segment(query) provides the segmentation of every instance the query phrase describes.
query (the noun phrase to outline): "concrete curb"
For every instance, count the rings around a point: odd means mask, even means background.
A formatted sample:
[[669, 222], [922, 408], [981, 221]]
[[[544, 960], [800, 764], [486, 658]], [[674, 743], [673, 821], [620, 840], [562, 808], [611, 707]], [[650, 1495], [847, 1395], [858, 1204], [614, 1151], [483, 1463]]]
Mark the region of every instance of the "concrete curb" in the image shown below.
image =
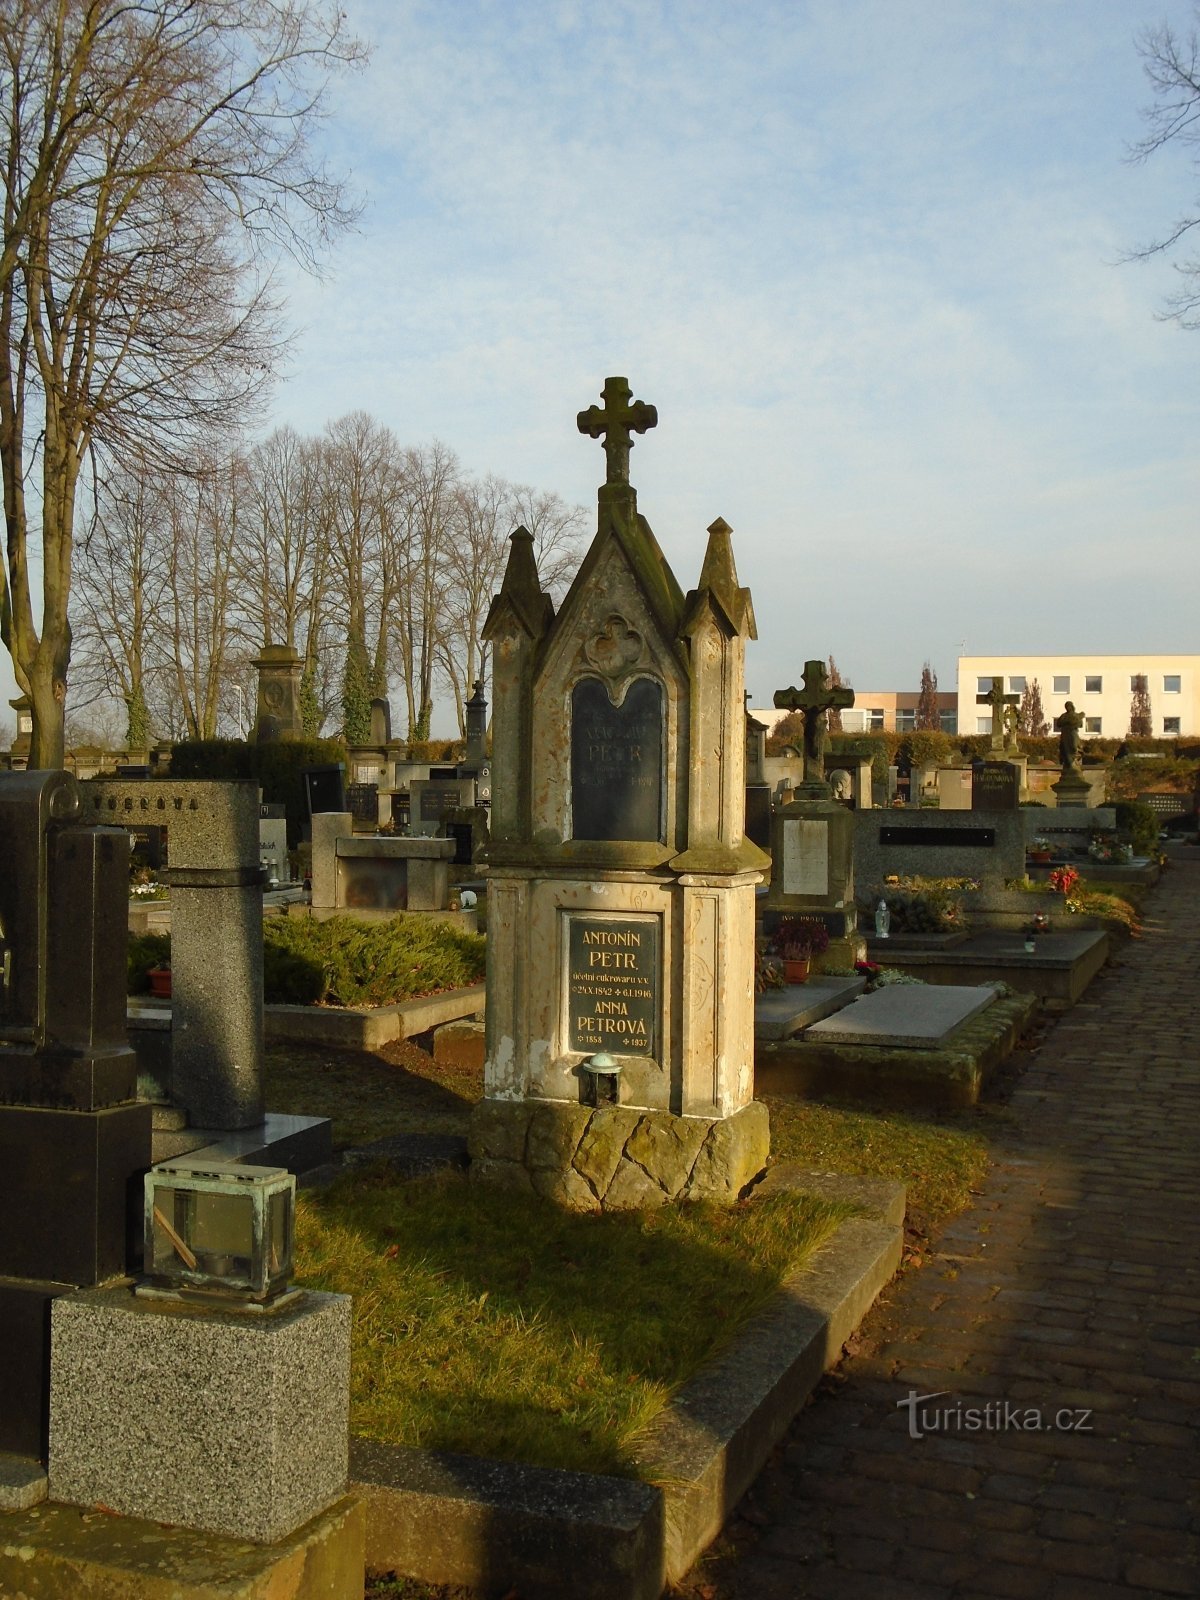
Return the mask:
[[395, 1039], [410, 1039], [447, 1022], [482, 1015], [485, 1005], [485, 987], [481, 984], [377, 1008], [340, 1008], [291, 1005], [264, 1005], [264, 1031], [267, 1042], [286, 1040], [326, 1044], [335, 1048], [373, 1050]]
[[845, 1220], [813, 1260], [786, 1282], [770, 1306], [684, 1389], [651, 1430], [641, 1455], [647, 1482], [425, 1452], [354, 1439], [350, 1455], [353, 1488], [367, 1506], [367, 1569], [396, 1572], [425, 1582], [466, 1585], [488, 1592], [516, 1586], [524, 1600], [561, 1600], [567, 1573], [572, 1600], [657, 1600], [666, 1584], [685, 1574], [716, 1533], [822, 1375], [839, 1358], [843, 1344], [901, 1262], [903, 1190], [898, 1184], [832, 1177], [776, 1168], [768, 1184], [857, 1201], [875, 1213]]

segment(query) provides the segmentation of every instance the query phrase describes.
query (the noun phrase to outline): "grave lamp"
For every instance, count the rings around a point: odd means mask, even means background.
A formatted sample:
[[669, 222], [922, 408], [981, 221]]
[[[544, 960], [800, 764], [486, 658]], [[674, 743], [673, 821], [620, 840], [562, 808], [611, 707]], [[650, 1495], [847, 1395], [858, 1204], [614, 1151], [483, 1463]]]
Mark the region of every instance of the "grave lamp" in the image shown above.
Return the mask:
[[602, 1051], [594, 1054], [581, 1063], [582, 1070], [586, 1075], [584, 1079], [584, 1103], [592, 1108], [607, 1103], [618, 1104], [620, 1096], [619, 1086], [622, 1063], [608, 1052]]
[[136, 1287], [138, 1293], [184, 1301], [203, 1301], [233, 1310], [268, 1310], [294, 1300], [303, 1291], [288, 1289], [294, 1254], [295, 1177], [285, 1169], [218, 1161], [196, 1162], [163, 1162], [144, 1174], [144, 1281]]

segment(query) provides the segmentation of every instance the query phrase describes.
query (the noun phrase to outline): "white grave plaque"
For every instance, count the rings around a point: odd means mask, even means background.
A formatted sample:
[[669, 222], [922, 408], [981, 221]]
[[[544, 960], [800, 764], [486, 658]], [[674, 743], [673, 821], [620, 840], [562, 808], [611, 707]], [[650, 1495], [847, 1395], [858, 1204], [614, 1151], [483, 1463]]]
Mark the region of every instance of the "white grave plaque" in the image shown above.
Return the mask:
[[829, 891], [829, 860], [828, 825], [825, 821], [790, 819], [783, 823], [783, 875], [782, 888], [785, 895], [826, 895]]

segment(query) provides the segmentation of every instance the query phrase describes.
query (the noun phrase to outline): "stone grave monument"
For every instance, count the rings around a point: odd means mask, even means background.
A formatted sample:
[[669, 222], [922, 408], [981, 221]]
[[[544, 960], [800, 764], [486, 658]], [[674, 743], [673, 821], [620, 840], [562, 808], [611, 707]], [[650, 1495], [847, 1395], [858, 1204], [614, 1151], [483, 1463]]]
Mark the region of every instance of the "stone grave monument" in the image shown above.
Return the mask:
[[121, 830], [88, 826], [77, 781], [64, 772], [0, 773], [0, 1166], [4, 1174], [4, 1225], [0, 1230], [0, 1451], [45, 1461], [47, 1447], [48, 1337], [51, 1303], [71, 1288], [90, 1287], [125, 1273], [132, 1259], [132, 1190], [151, 1161], [151, 1107], [136, 1101], [137, 1062], [125, 1035], [126, 940], [129, 840]]
[[[976, 704], [990, 706], [991, 712], [990, 748], [993, 753], [1001, 753], [1010, 748], [1009, 738], [1006, 734], [1005, 714], [1008, 707], [1019, 707], [1019, 695], [1003, 693], [1003, 676], [992, 676], [991, 687], [987, 694], [977, 694]], [[1015, 733], [1011, 737], [1015, 744]]]
[[784, 915], [814, 916], [824, 922], [830, 937], [828, 965], [849, 966], [862, 955], [854, 893], [854, 813], [834, 798], [824, 774], [827, 713], [853, 705], [854, 690], [829, 683], [824, 661], [811, 659], [805, 665], [802, 690], [792, 686], [774, 693], [775, 707], [804, 713], [804, 778], [772, 816], [772, 873], [763, 922], [768, 933]]
[[1079, 734], [1084, 722], [1084, 716], [1077, 711], [1072, 701], [1067, 700], [1062, 713], [1054, 719], [1053, 726], [1059, 737], [1059, 756], [1062, 770], [1059, 779], [1052, 786], [1059, 807], [1088, 807], [1093, 788], [1081, 770]]
[[625, 378], [609, 377], [598, 405], [579, 415], [579, 430], [604, 441], [608, 475], [598, 494], [598, 530], [558, 614], [538, 581], [531, 534], [519, 527], [483, 633], [493, 651], [493, 780], [491, 840], [485, 852], [489, 904], [485, 1092], [471, 1119], [472, 1179], [525, 1188], [578, 1209], [650, 1208], [685, 1195], [731, 1202], [763, 1168], [770, 1147], [767, 1112], [752, 1099], [755, 888], [768, 859], [745, 835], [744, 647], [756, 634], [749, 592], [738, 585], [728, 525], [712, 523], [697, 589], [683, 595], [637, 502], [629, 477], [630, 436], [657, 425], [654, 407], [633, 401]]
[[303, 719], [301, 701], [301, 683], [303, 664], [300, 656], [289, 644], [268, 644], [263, 646], [261, 653], [252, 663], [258, 673], [258, 688], [253, 743], [266, 743], [303, 736]]
[[1014, 811], [1018, 808], [1020, 795], [1020, 772], [1017, 766], [1007, 761], [988, 761], [976, 764], [971, 770], [971, 810], [978, 812], [997, 812]]

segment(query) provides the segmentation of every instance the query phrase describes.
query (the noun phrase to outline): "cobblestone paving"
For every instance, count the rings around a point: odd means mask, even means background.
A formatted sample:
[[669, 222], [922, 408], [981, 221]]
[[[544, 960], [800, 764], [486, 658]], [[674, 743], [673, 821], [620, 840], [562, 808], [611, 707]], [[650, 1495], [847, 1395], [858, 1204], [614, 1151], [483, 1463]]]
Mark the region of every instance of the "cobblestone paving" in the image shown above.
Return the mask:
[[[998, 1596], [1026, 1600], [1142, 1600], [1200, 1593], [1200, 862], [1175, 864], [1152, 899], [1145, 931], [1050, 1034], [1017, 1087], [980, 1202], [939, 1234], [925, 1268], [904, 1275], [866, 1319], [846, 1359], [796, 1422], [710, 1554], [679, 1588], [691, 1600], [928, 1600]], [[923, 1407], [899, 1404], [913, 1393], [938, 1396]]]

